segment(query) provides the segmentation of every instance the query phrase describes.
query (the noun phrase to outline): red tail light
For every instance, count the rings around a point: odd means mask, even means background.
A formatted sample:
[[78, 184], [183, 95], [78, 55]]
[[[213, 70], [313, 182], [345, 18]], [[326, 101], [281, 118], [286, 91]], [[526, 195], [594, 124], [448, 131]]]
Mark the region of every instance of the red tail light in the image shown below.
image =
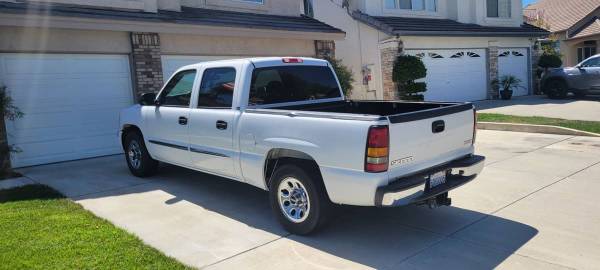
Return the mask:
[[368, 133], [367, 144], [365, 156], [365, 171], [375, 173], [388, 171], [389, 157], [389, 130], [388, 126], [371, 126]]
[[285, 63], [303, 63], [303, 59], [299, 58], [282, 58], [282, 61]]
[[477, 121], [478, 123], [477, 117], [477, 113], [476, 109], [473, 109], [474, 122], [473, 126], [473, 130], [472, 145], [474, 145], [476, 140], [477, 128]]

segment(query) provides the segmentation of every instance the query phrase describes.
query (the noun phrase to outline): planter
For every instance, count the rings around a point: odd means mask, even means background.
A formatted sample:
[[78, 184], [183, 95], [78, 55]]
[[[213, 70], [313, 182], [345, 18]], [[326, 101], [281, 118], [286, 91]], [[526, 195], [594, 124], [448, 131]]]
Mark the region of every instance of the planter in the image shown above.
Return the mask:
[[512, 98], [513, 92], [512, 90], [502, 90], [501, 92], [500, 90], [500, 95], [503, 100], [510, 100]]

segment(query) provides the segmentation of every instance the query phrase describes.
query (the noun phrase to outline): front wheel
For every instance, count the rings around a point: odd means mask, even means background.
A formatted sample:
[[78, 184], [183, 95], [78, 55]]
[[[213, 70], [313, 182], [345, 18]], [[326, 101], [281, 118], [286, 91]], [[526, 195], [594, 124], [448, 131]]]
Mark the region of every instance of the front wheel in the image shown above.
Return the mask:
[[286, 230], [294, 234], [303, 235], [309, 234], [317, 230], [325, 224], [331, 204], [321, 183], [316, 173], [299, 166], [288, 164], [276, 169], [273, 175], [269, 190], [270, 201], [271, 207], [278, 220]]
[[568, 93], [568, 87], [566, 83], [564, 81], [560, 80], [552, 80], [547, 83], [545, 91], [549, 98], [554, 99], [563, 99], [567, 97]]
[[130, 132], [125, 135], [124, 144], [127, 164], [132, 174], [139, 177], [147, 177], [155, 174], [158, 168], [158, 161], [154, 160], [150, 155], [146, 148], [144, 141], [141, 135], [137, 132]]

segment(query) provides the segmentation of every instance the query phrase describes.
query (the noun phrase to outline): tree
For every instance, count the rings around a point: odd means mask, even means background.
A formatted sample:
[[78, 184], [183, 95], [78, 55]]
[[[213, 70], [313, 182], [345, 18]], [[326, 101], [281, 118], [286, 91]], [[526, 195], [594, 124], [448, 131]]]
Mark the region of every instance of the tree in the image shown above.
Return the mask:
[[8, 136], [5, 125], [5, 120], [13, 121], [19, 118], [23, 117], [24, 114], [15, 106], [13, 104], [12, 98], [8, 94], [5, 86], [0, 86], [0, 180], [4, 177], [9, 176], [12, 174], [10, 159], [10, 153], [19, 151], [9, 144], [5, 136], [4, 135]]
[[348, 67], [343, 64], [342, 60], [333, 58], [324, 59], [330, 62], [337, 76], [343, 91], [344, 95], [348, 95], [352, 92], [353, 88], [354, 79], [352, 71]]
[[427, 91], [426, 82], [415, 82], [415, 81], [426, 77], [427, 73], [427, 69], [422, 61], [419, 57], [408, 55], [401, 55], [396, 60], [393, 69], [393, 73], [392, 80], [396, 83], [398, 88], [399, 98], [403, 100], [421, 100], [425, 99], [423, 93]]

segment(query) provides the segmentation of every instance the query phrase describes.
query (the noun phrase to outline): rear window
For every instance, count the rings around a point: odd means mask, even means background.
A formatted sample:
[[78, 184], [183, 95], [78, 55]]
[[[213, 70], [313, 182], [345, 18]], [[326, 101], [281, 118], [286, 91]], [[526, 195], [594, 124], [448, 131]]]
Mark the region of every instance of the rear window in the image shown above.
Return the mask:
[[249, 105], [259, 105], [301, 101], [334, 98], [342, 97], [336, 80], [330, 68], [321, 66], [278, 66], [279, 67], [256, 68], [253, 73], [249, 99]]

